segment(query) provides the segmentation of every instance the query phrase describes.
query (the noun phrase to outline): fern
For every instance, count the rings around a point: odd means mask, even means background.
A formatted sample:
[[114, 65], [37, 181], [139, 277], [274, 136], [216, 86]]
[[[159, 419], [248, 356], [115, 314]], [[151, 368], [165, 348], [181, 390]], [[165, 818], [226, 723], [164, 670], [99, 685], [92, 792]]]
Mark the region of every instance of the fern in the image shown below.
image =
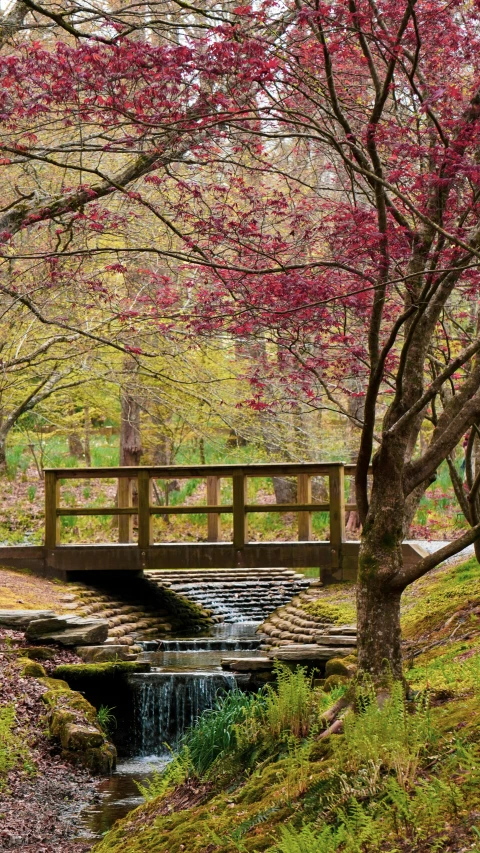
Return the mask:
[[149, 801], [165, 794], [168, 790], [172, 789], [181, 784], [189, 777], [191, 769], [191, 759], [188, 747], [184, 747], [173, 759], [163, 771], [154, 771], [151, 777], [145, 785], [137, 781], [135, 783], [139, 791], [146, 800]]

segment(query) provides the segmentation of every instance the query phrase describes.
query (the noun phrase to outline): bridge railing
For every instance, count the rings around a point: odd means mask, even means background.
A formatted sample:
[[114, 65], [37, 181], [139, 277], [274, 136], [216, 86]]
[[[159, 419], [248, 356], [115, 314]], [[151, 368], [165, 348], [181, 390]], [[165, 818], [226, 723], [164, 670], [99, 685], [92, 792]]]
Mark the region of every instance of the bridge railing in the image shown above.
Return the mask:
[[[45, 474], [45, 546], [52, 550], [61, 544], [61, 517], [66, 516], [118, 516], [118, 539], [121, 544], [133, 544], [133, 517], [138, 516], [138, 548], [146, 549], [154, 545], [152, 522], [155, 515], [207, 514], [207, 542], [218, 542], [220, 538], [220, 515], [226, 513], [233, 514], [233, 548], [240, 553], [248, 542], [248, 516], [252, 513], [275, 513], [296, 512], [298, 519], [298, 541], [312, 542], [312, 513], [326, 511], [330, 513], [330, 533], [329, 538], [332, 568], [340, 558], [341, 545], [345, 540], [345, 512], [356, 508], [355, 504], [345, 502], [345, 476], [353, 476], [356, 466], [340, 463], [267, 463], [247, 465], [141, 466], [137, 467], [62, 469], [46, 469]], [[63, 480], [100, 479], [117, 478], [117, 506], [100, 507], [64, 506], [60, 505], [60, 485]], [[153, 485], [156, 480], [193, 479], [206, 479], [206, 505], [160, 505], [153, 502]], [[247, 479], [259, 477], [297, 477], [297, 501], [293, 503], [263, 504], [249, 503], [247, 497]], [[312, 481], [313, 477], [326, 477], [329, 482], [329, 502], [312, 502]], [[232, 504], [221, 504], [220, 484], [225, 478], [232, 481]], [[133, 484], [136, 483], [137, 505], [133, 506]]]

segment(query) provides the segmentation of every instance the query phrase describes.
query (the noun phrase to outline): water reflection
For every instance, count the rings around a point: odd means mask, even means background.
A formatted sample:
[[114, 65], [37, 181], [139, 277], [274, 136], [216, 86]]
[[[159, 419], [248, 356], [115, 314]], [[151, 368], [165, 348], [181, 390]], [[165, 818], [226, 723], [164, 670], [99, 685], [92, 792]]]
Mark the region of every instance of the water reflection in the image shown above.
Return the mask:
[[85, 809], [81, 817], [81, 830], [80, 837], [85, 838], [99, 838], [109, 830], [117, 820], [126, 816], [130, 811], [143, 803], [143, 798], [135, 785], [135, 781], [146, 783], [154, 771], [162, 771], [171, 759], [169, 754], [160, 756], [156, 755], [138, 757], [119, 763], [114, 774], [100, 783], [98, 801], [92, 804]]

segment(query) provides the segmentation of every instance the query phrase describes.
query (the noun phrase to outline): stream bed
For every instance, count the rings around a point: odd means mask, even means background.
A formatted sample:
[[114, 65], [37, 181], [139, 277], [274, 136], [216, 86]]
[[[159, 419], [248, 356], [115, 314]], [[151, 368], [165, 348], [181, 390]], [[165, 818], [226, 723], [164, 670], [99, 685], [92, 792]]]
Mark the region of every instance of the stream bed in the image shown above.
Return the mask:
[[236, 687], [236, 680], [233, 674], [222, 669], [221, 661], [232, 654], [236, 657], [252, 657], [262, 638], [254, 635], [259, 623], [218, 624], [214, 633], [204, 637], [170, 639], [162, 641], [147, 641], [140, 659], [152, 663], [150, 673], [131, 675], [129, 680], [133, 690], [134, 712], [134, 730], [131, 734], [132, 756], [119, 759], [116, 771], [100, 782], [97, 800], [85, 809], [81, 816], [80, 838], [98, 840], [120, 819], [142, 803], [143, 798], [134, 782], [146, 783], [154, 772], [160, 772], [166, 767], [186, 729], [193, 725], [203, 711], [213, 707], [219, 695]]

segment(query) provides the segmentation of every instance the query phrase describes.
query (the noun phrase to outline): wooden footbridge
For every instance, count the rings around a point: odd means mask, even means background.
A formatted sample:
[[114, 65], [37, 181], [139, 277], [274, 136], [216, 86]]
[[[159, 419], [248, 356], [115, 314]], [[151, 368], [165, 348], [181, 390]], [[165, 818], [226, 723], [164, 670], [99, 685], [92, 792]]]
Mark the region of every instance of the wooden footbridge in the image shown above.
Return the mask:
[[[47, 576], [70, 577], [81, 572], [140, 572], [146, 569], [163, 569], [236, 568], [241, 569], [318, 567], [325, 581], [353, 580], [356, 576], [359, 542], [346, 541], [345, 513], [357, 507], [345, 501], [345, 479], [354, 475], [356, 466], [340, 463], [267, 464], [235, 465], [46, 469], [45, 474], [45, 537], [43, 546], [0, 547], [0, 565], [29, 568]], [[73, 516], [109, 516], [118, 518], [118, 544], [61, 544], [61, 518]], [[207, 514], [207, 542], [154, 542], [153, 517], [183, 514]], [[112, 480], [118, 480], [116, 505], [108, 507], [64, 506], [61, 502], [61, 486], [72, 480]], [[264, 513], [297, 513], [297, 541], [250, 541], [248, 526], [249, 514]], [[297, 478], [297, 501], [290, 504], [248, 503], [247, 486], [249, 478]], [[162, 505], [152, 499], [157, 481], [188, 480], [193, 478], [206, 480], [206, 504]], [[329, 512], [329, 541], [314, 541], [312, 534], [312, 516], [313, 512]], [[312, 501], [312, 480], [315, 476], [328, 479], [328, 502]], [[425, 552], [413, 543], [404, 543], [405, 561], [417, 561]], [[222, 541], [223, 515], [233, 516], [233, 535], [230, 541]], [[231, 481], [232, 503], [221, 503], [221, 480]], [[134, 535], [134, 516], [138, 521], [136, 541]]]

